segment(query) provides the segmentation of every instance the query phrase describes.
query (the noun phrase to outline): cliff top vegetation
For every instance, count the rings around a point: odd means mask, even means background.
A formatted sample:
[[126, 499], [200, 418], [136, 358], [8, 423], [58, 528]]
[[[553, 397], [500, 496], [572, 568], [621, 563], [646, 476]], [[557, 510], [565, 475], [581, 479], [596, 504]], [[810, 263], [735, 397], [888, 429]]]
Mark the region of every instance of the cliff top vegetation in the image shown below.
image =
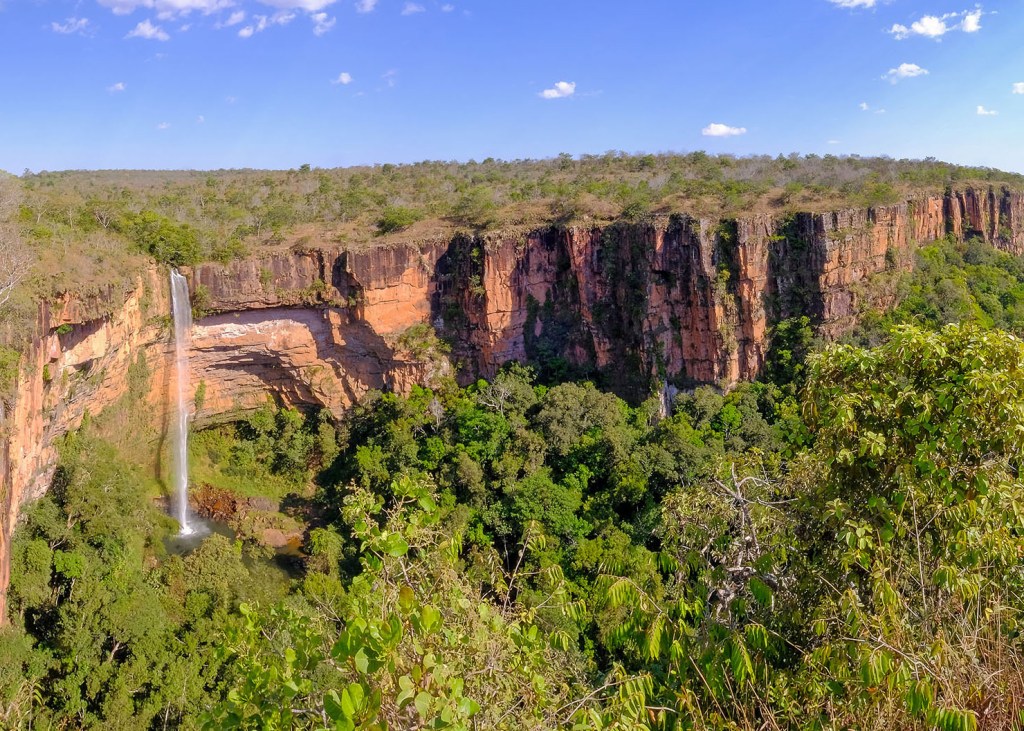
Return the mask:
[[17, 237], [35, 263], [6, 307], [7, 340], [35, 317], [34, 301], [68, 291], [84, 294], [126, 284], [150, 256], [171, 265], [239, 258], [269, 247], [364, 247], [401, 242], [443, 239], [461, 230], [496, 233], [550, 224], [599, 223], [619, 219], [637, 220], [680, 212], [702, 217], [727, 217], [754, 212], [820, 211], [891, 204], [953, 188], [998, 186], [1024, 188], [1024, 176], [986, 168], [963, 167], [934, 160], [902, 160], [848, 156], [714, 156], [701, 152], [685, 154], [630, 154], [612, 151], [599, 155], [563, 156], [542, 160], [427, 161], [414, 164], [325, 169], [304, 165], [288, 171], [238, 170], [200, 171], [97, 171], [29, 172], [1, 180], [6, 239]]

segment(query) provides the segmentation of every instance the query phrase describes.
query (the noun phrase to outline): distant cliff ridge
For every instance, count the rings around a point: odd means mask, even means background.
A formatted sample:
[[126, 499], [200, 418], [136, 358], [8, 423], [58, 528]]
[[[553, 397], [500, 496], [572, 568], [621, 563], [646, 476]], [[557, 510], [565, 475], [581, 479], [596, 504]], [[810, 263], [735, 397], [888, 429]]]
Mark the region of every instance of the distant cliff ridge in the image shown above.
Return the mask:
[[[623, 396], [640, 399], [662, 382], [727, 384], [756, 377], [763, 367], [771, 324], [786, 317], [807, 313], [827, 338], [854, 325], [859, 282], [879, 272], [912, 266], [912, 246], [952, 235], [960, 239], [976, 236], [1012, 253], [1024, 254], [1024, 193], [969, 189], [895, 205], [818, 214], [754, 214], [736, 219], [698, 220], [682, 214], [650, 223], [617, 223], [605, 226], [543, 228], [523, 236], [457, 237], [449, 241], [354, 251], [321, 249], [272, 253], [226, 264], [202, 264], [187, 272], [195, 308], [202, 311], [193, 330], [191, 383], [202, 384], [203, 398], [197, 398], [197, 424], [210, 423], [259, 406], [270, 392], [286, 404], [325, 407], [338, 415], [371, 389], [404, 391], [450, 373], [452, 360], [462, 381], [492, 374], [508, 360], [559, 363], [598, 375]], [[78, 426], [86, 410], [96, 413], [128, 391], [130, 366], [143, 354], [149, 370], [148, 395], [156, 420], [164, 419], [171, 368], [167, 274], [154, 266], [127, 292], [108, 292], [105, 308], [112, 315], [90, 320], [96, 304], [79, 302], [73, 294], [40, 308], [37, 335], [24, 357], [14, 399], [0, 414], [0, 612], [9, 576], [9, 548], [20, 505], [47, 490], [57, 462], [55, 438]]]

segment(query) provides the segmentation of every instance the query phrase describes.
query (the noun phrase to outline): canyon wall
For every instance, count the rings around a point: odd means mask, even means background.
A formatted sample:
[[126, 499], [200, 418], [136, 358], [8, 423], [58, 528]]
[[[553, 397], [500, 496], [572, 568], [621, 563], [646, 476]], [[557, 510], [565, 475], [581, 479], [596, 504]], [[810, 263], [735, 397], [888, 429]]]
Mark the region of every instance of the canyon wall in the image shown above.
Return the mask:
[[[270, 393], [284, 404], [326, 408], [338, 415], [372, 388], [407, 392], [416, 383], [430, 383], [453, 374], [462, 382], [491, 375], [508, 360], [532, 361], [548, 372], [591, 376], [628, 398], [640, 399], [664, 382], [729, 384], [757, 376], [764, 364], [771, 324], [782, 318], [807, 313], [824, 336], [833, 337], [853, 324], [870, 275], [912, 266], [914, 244], [944, 237], [980, 237], [1007, 251], [1024, 254], [1024, 195], [1007, 191], [970, 189], [889, 206], [814, 214], [755, 214], [731, 220], [699, 220], [682, 214], [653, 222], [539, 229], [525, 235], [459, 236], [452, 240], [357, 250], [284, 250], [226, 264], [206, 263], [185, 271], [198, 315], [192, 332], [191, 364], [196, 423], [201, 425], [235, 417], [264, 403]], [[0, 622], [9, 575], [9, 546], [20, 506], [47, 490], [57, 462], [56, 439], [133, 388], [142, 389], [158, 423], [165, 423], [171, 359], [167, 272], [153, 266], [128, 289], [107, 292], [100, 303], [79, 301], [73, 294], [40, 307], [37, 334], [23, 358], [14, 396], [0, 405]], [[147, 373], [145, 384], [133, 383], [133, 374]]]

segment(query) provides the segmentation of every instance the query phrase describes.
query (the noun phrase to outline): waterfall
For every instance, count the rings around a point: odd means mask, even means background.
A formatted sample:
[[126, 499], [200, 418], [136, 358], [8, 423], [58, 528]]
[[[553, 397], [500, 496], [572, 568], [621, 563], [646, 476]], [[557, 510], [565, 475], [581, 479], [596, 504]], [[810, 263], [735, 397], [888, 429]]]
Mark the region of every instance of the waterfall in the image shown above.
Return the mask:
[[189, 372], [188, 351], [192, 321], [187, 279], [175, 270], [170, 272], [175, 348], [175, 390], [176, 412], [171, 424], [172, 462], [175, 507], [182, 535], [190, 535], [193, 531], [188, 525], [188, 410]]

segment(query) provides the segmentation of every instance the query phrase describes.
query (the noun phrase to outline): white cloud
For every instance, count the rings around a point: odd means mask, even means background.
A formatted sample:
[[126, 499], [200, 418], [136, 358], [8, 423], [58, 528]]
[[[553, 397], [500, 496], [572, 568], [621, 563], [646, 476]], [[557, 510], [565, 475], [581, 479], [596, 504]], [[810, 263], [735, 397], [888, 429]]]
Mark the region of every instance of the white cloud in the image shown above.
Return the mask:
[[51, 23], [51, 28], [53, 32], [61, 34], [76, 34], [87, 35], [91, 30], [90, 21], [86, 18], [81, 18], [69, 17], [63, 24], [55, 22]]
[[161, 130], [166, 130], [170, 128], [171, 124], [168, 122], [160, 122], [156, 127], [156, 129]]
[[828, 0], [833, 4], [839, 7], [852, 9], [859, 8], [873, 8], [877, 4], [877, 0]]
[[426, 8], [422, 5], [412, 2], [406, 2], [401, 13], [404, 16], [425, 12]]
[[398, 71], [395, 69], [391, 69], [383, 74], [382, 77], [385, 81], [388, 87], [394, 87], [397, 83], [397, 79]]
[[441, 6], [441, 11], [445, 13], [449, 13], [455, 10], [455, 5], [448, 3]]
[[948, 13], [942, 16], [926, 15], [914, 22], [908, 27], [901, 24], [894, 24], [889, 31], [897, 40], [903, 40], [913, 36], [918, 36], [938, 40], [948, 33], [958, 30], [967, 33], [977, 33], [981, 28], [980, 20], [984, 13], [980, 7], [972, 11], [966, 11], [962, 13]]
[[[238, 6], [244, 5], [242, 0], [97, 0], [101, 5], [110, 9], [117, 15], [127, 15], [138, 9], [154, 11], [158, 20], [167, 21], [196, 12], [206, 15], [231, 9], [231, 14], [225, 22], [216, 24], [221, 28], [242, 24], [248, 14]], [[261, 4], [277, 10], [270, 18], [294, 17], [294, 11], [300, 11], [314, 16], [314, 33], [319, 28], [319, 34], [325, 33], [334, 23], [325, 16], [319, 22], [315, 16], [339, 0], [257, 0]], [[252, 31], [242, 37], [247, 37], [262, 30], [258, 22], [252, 25]], [[360, 4], [372, 6], [376, 4], [377, 0], [359, 0]], [[256, 18], [269, 16], [255, 16]]]
[[927, 70], [913, 63], [902, 63], [897, 67], [891, 69], [885, 74], [881, 78], [889, 81], [894, 84], [904, 79], [912, 78], [929, 74]]
[[296, 17], [295, 13], [284, 11], [280, 11], [271, 16], [261, 15], [252, 16], [255, 23], [241, 28], [238, 32], [238, 36], [242, 38], [250, 38], [255, 34], [263, 31], [275, 25], [285, 25], [291, 22]]
[[377, 4], [378, 0], [358, 0], [355, 4], [356, 10], [359, 13], [369, 13], [373, 11]]
[[139, 8], [155, 11], [160, 19], [169, 19], [179, 15], [186, 15], [194, 10], [205, 15], [229, 8], [236, 4], [235, 0], [98, 0], [99, 4], [112, 10], [115, 14], [122, 15], [130, 14]]
[[1017, 94], [1024, 95], [1024, 82], [1018, 82], [1013, 84], [1012, 89], [1012, 94]]
[[863, 111], [867, 111], [870, 109], [870, 105], [865, 102], [863, 102], [859, 104], [859, 108]]
[[909, 28], [901, 24], [896, 24], [891, 28], [890, 33], [894, 35], [897, 40], [902, 40], [914, 35], [919, 35], [930, 38], [939, 38], [951, 30], [943, 18], [935, 16], [923, 16], [920, 20], [913, 22]]
[[106, 88], [109, 93], [117, 93], [126, 91], [127, 86], [124, 82], [119, 81]]
[[124, 37], [129, 38], [139, 38], [162, 41], [167, 41], [171, 37], [159, 26], [155, 26], [147, 19], [137, 24], [137, 26]]
[[323, 11], [319, 13], [311, 14], [311, 18], [314, 24], [313, 33], [317, 36], [322, 36], [332, 29], [336, 22], [336, 18], [327, 16], [329, 15]]
[[702, 136], [721, 137], [726, 137], [744, 135], [748, 130], [744, 127], [735, 127], [720, 123], [712, 123], [701, 130]]
[[337, 78], [331, 82], [332, 84], [347, 85], [351, 83], [353, 79], [350, 73], [346, 72], [341, 72]]
[[982, 9], [977, 9], [965, 14], [960, 27], [963, 32], [968, 33], [973, 33], [978, 31], [981, 29], [980, 20], [983, 14]]
[[827, 144], [830, 145], [837, 145], [842, 143], [838, 140], [832, 139], [828, 140], [827, 139]]
[[545, 99], [552, 99], [565, 98], [573, 96], [575, 92], [576, 86], [576, 82], [557, 81], [552, 88], [546, 89], [540, 92], [540, 96]]
[[987, 109], [981, 105], [977, 105], [977, 116], [997, 116], [999, 111]]
[[301, 10], [310, 13], [319, 12], [335, 3], [338, 0], [260, 0], [261, 3], [284, 10]]

